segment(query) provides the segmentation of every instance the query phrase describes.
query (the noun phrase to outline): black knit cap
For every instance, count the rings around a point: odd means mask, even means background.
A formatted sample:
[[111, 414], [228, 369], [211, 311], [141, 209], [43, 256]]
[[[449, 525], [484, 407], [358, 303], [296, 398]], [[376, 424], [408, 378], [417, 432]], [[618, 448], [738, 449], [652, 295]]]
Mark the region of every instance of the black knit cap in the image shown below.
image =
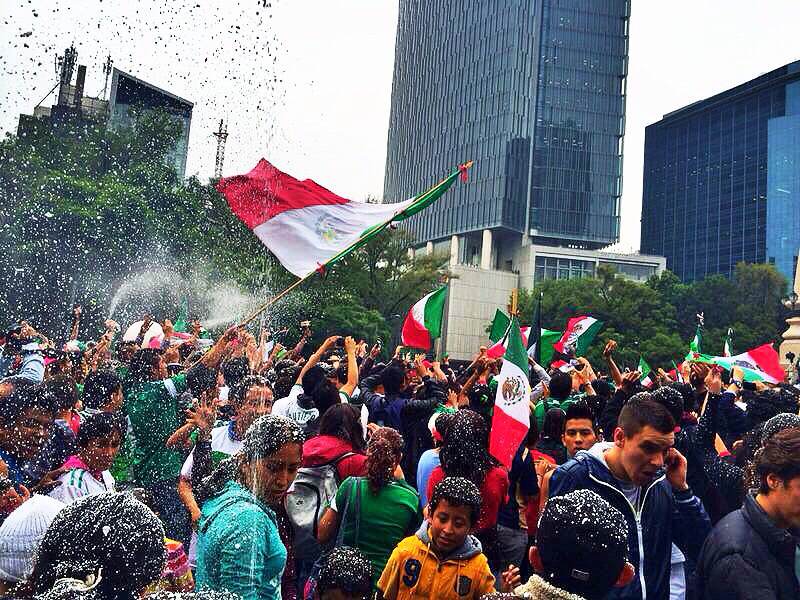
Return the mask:
[[82, 498], [66, 506], [55, 517], [41, 542], [32, 576], [36, 593], [42, 594], [51, 590], [58, 580], [60, 588], [90, 589], [83, 598], [135, 598], [143, 588], [159, 578], [166, 560], [163, 525], [152, 511], [129, 494], [107, 492]]
[[589, 598], [602, 596], [613, 587], [627, 559], [627, 524], [623, 515], [593, 491], [583, 489], [549, 499], [542, 514], [535, 542], [544, 567], [543, 577], [558, 588]]

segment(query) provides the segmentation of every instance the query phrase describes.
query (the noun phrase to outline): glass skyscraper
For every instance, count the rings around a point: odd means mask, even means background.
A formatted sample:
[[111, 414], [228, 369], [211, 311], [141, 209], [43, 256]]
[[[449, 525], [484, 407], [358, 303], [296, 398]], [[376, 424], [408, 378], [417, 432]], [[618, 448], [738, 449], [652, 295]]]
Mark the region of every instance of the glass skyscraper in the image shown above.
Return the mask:
[[731, 89], [668, 114], [646, 129], [641, 237], [641, 251], [662, 254], [667, 258], [667, 267], [687, 282], [717, 273], [731, 276], [737, 262], [772, 263], [791, 283], [800, 244], [800, 64], [798, 60]]
[[[420, 193], [461, 162], [473, 159], [469, 185], [457, 185], [433, 206], [409, 221], [418, 243], [440, 243], [454, 236], [463, 236], [459, 251], [462, 262], [481, 254], [492, 257], [491, 268], [518, 270], [521, 260], [511, 249], [527, 236], [538, 244], [596, 249], [618, 241], [630, 0], [510, 0], [476, 3], [437, 0], [400, 0], [384, 194], [386, 201], [396, 202]], [[476, 248], [489, 239], [491, 251]], [[490, 234], [477, 241], [475, 236], [488, 230]]]

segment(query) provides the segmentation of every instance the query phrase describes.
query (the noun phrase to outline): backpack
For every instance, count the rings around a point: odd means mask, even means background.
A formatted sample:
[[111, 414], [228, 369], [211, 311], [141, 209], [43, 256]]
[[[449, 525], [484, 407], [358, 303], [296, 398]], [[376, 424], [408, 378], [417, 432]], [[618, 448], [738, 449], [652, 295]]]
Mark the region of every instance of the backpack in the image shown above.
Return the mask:
[[328, 463], [312, 467], [300, 467], [294, 481], [286, 496], [285, 507], [294, 531], [294, 547], [296, 560], [313, 561], [321, 555], [321, 548], [317, 540], [318, 525], [324, 510], [334, 498], [339, 486], [337, 467], [342, 460], [356, 453], [346, 452]]

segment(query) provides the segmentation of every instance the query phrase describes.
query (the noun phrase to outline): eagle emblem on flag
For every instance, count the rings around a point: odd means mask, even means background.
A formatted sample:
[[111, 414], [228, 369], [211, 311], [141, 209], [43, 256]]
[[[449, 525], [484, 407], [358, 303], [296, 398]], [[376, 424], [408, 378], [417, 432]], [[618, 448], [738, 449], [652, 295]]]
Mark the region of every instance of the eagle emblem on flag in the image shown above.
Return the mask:
[[502, 385], [501, 392], [504, 400], [507, 405], [513, 405], [521, 401], [525, 395], [525, 384], [518, 376], [512, 376], [506, 378]]

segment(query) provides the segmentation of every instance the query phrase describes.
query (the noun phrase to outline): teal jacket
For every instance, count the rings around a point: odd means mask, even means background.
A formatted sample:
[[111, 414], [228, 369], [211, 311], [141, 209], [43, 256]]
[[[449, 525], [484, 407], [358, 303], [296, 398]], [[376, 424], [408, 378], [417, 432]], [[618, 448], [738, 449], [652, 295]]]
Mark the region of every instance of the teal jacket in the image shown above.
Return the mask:
[[237, 482], [231, 481], [225, 485], [222, 493], [204, 503], [198, 527], [198, 545], [196, 579], [197, 590], [208, 588], [219, 591], [225, 590], [237, 594], [244, 600], [281, 600], [281, 578], [286, 563], [287, 551], [280, 539], [275, 515], [270, 508]]

